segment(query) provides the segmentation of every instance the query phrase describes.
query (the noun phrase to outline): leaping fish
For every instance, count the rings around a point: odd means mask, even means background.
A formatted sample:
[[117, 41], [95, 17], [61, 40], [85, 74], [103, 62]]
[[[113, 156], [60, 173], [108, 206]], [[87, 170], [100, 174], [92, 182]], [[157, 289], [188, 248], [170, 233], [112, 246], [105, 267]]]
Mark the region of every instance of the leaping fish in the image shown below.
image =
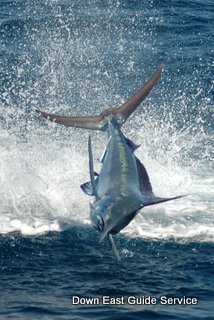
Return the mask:
[[107, 236], [111, 247], [117, 260], [121, 259], [114, 243], [112, 235], [119, 233], [123, 228], [127, 226], [140, 210], [144, 207], [180, 198], [181, 196], [177, 196], [169, 198], [161, 198], [154, 195], [148, 174], [144, 166], [134, 154], [135, 149], [140, 146], [135, 145], [132, 141], [125, 137], [121, 130], [121, 127], [149, 93], [157, 82], [160, 77], [163, 70], [163, 66], [161, 64], [146, 84], [126, 102], [118, 108], [110, 108], [103, 111], [100, 115], [85, 117], [69, 117], [50, 114], [42, 111], [37, 110], [41, 115], [51, 121], [68, 126], [89, 129], [106, 131], [108, 134], [108, 143], [101, 161], [102, 165], [99, 175], [94, 173], [93, 158], [91, 140], [90, 135], [88, 142], [89, 163], [90, 181], [81, 185], [82, 190], [88, 195], [94, 196], [94, 200], [91, 204], [90, 217], [92, 226], [101, 233], [99, 243]]

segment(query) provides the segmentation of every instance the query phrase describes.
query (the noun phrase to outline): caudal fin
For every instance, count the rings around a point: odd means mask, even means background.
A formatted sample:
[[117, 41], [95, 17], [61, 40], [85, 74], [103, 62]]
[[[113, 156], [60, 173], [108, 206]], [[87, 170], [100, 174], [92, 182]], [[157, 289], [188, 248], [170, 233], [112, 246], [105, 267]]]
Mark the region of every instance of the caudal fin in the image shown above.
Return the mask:
[[44, 112], [36, 109], [36, 112], [40, 113], [43, 117], [53, 122], [67, 126], [79, 128], [91, 129], [96, 130], [106, 130], [107, 125], [110, 116], [116, 120], [120, 126], [124, 123], [140, 104], [148, 95], [159, 79], [163, 70], [163, 65], [160, 65], [159, 67], [148, 81], [144, 85], [144, 86], [122, 105], [120, 107], [105, 109], [100, 115], [94, 116], [86, 116], [82, 117], [82, 116], [77, 117], [61, 116]]
[[117, 109], [117, 113], [123, 120], [124, 123], [129, 117], [136, 109], [139, 105], [148, 95], [155, 85], [159, 79], [162, 73], [164, 68], [163, 64], [161, 64], [152, 76], [144, 85], [141, 89], [137, 92], [127, 101], [120, 107]]

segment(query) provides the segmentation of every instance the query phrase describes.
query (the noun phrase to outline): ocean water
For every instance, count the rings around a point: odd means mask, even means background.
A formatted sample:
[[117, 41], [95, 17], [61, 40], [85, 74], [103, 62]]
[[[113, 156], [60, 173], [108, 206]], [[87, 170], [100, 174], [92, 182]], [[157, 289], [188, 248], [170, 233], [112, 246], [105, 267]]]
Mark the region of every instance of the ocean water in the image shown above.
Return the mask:
[[[0, 0], [0, 232], [0, 319], [158, 319], [205, 319], [214, 319], [214, 250], [213, 125], [214, 61], [214, 4], [212, 0], [167, 1], [83, 0], [78, 1], [58, 0]], [[151, 93], [123, 127], [124, 133], [136, 143], [142, 144], [136, 153], [147, 169], [155, 193], [160, 196], [173, 196], [186, 193], [185, 198], [141, 210], [137, 217], [114, 239], [121, 255], [121, 262], [116, 262], [107, 242], [98, 243], [99, 235], [89, 224], [89, 197], [82, 193], [79, 185], [89, 180], [87, 143], [88, 131], [64, 127], [41, 119], [34, 109], [67, 115], [82, 115], [99, 114], [101, 110], [113, 106], [119, 106], [147, 80], [160, 63], [164, 63], [165, 69], [161, 79]], [[106, 134], [99, 132], [92, 132], [92, 139], [95, 158], [99, 157], [106, 142]], [[95, 166], [98, 172], [100, 167], [96, 161]]]

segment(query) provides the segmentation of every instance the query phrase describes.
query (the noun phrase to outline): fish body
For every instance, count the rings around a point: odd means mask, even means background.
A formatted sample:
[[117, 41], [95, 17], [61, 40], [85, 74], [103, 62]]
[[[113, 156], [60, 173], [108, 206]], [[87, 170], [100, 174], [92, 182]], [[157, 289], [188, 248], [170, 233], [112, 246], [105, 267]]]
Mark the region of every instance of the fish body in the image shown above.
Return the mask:
[[160, 77], [164, 67], [161, 65], [143, 87], [121, 106], [116, 108], [105, 109], [100, 115], [79, 117], [60, 116], [37, 110], [42, 116], [54, 122], [68, 126], [87, 129], [106, 131], [108, 135], [108, 142], [101, 160], [102, 166], [99, 174], [95, 174], [94, 169], [92, 147], [90, 135], [88, 142], [89, 163], [90, 181], [81, 185], [82, 190], [88, 195], [93, 196], [94, 200], [91, 204], [90, 217], [93, 227], [100, 232], [100, 242], [107, 236], [115, 257], [119, 260], [119, 255], [113, 240], [112, 236], [118, 233], [130, 223], [139, 211], [144, 207], [179, 198], [182, 196], [167, 198], [161, 198], [154, 195], [148, 174], [144, 166], [134, 154], [135, 149], [139, 147], [125, 137], [121, 130], [121, 128], [124, 123], [150, 92]]

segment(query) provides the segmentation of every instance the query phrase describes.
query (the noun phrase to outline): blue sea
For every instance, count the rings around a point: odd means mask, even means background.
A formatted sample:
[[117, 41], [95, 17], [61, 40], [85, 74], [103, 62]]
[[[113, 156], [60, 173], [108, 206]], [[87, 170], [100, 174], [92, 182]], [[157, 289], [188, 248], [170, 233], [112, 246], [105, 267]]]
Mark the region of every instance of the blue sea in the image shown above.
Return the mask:
[[[187, 1], [167, 0], [81, 0], [77, 1], [61, 0], [0, 0], [0, 227], [0, 319], [58, 319], [136, 320], [140, 319], [187, 320], [214, 320], [214, 233], [213, 142], [214, 132], [213, 109], [214, 85], [214, 0], [191, 0]], [[142, 209], [135, 219], [118, 235], [114, 238], [122, 259], [117, 263], [106, 240], [99, 244], [99, 233], [90, 226], [89, 205], [91, 198], [83, 194], [79, 186], [89, 179], [87, 142], [89, 131], [69, 128], [46, 121], [36, 113], [36, 109], [63, 115], [87, 115], [98, 114], [108, 107], [119, 106], [140, 88], [162, 62], [165, 66], [162, 77], [151, 93], [122, 128], [126, 136], [142, 146], [135, 152], [147, 169], [155, 194], [167, 197], [183, 194], [188, 196], [178, 200]], [[92, 132], [94, 159], [98, 158], [103, 151], [107, 138], [104, 132]], [[99, 172], [100, 164], [95, 160], [95, 169]]]

